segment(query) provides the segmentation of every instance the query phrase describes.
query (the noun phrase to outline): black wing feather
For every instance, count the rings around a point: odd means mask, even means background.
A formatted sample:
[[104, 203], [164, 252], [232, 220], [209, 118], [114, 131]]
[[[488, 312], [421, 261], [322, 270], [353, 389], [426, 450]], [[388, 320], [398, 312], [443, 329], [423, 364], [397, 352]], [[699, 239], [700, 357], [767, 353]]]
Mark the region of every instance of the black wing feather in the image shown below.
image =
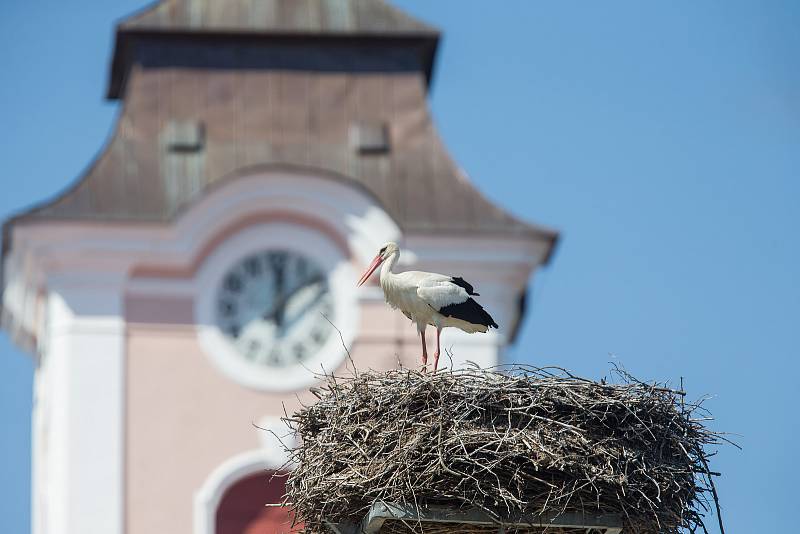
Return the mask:
[[459, 286], [466, 290], [467, 294], [471, 296], [480, 296], [479, 293], [474, 292], [474, 288], [471, 284], [466, 281], [461, 277], [452, 277], [451, 282], [458, 286]]
[[474, 324], [479, 324], [488, 327], [498, 328], [498, 325], [486, 310], [472, 298], [468, 298], [464, 303], [452, 304], [443, 307], [438, 311], [444, 316], [462, 320]]

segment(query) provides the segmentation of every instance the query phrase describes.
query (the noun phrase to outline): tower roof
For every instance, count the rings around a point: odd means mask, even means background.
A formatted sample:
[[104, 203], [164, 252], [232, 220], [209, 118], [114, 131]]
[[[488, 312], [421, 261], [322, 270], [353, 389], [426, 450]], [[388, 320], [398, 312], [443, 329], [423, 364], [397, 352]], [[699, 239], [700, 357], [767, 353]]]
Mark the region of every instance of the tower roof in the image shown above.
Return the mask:
[[123, 20], [117, 28], [121, 31], [145, 31], [271, 34], [337, 35], [368, 35], [435, 36], [439, 34], [437, 29], [406, 14], [381, 0], [162, 0]]
[[381, 0], [164, 0], [119, 23], [110, 94], [127, 100], [114, 133], [105, 149], [74, 185], [52, 199], [21, 213], [4, 224], [5, 236], [13, 224], [24, 221], [60, 220], [170, 222], [212, 187], [249, 169], [270, 167], [314, 170], [345, 179], [371, 192], [405, 231], [534, 236], [549, 243], [549, 251], [558, 236], [553, 231], [517, 218], [485, 198], [456, 166], [440, 139], [427, 108], [425, 79], [425, 54], [432, 60], [438, 38], [437, 30], [398, 11]]
[[416, 46], [427, 78], [430, 83], [439, 35], [439, 30], [400, 11], [383, 0], [160, 0], [143, 10], [124, 19], [118, 24], [108, 92], [108, 97], [112, 99], [121, 97], [132, 60], [132, 47], [139, 40], [149, 38], [193, 39], [198, 40], [229, 39], [310, 43], [316, 41], [365, 42], [390, 42]]

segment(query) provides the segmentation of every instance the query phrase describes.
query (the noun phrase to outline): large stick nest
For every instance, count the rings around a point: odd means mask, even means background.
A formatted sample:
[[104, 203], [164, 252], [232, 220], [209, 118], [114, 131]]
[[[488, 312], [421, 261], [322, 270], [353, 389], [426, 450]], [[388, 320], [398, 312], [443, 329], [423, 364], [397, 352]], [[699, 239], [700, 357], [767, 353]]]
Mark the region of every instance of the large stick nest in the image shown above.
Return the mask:
[[354, 522], [363, 517], [374, 501], [482, 509], [498, 521], [566, 512], [621, 515], [626, 532], [673, 533], [701, 529], [713, 486], [707, 466], [707, 447], [725, 439], [704, 427], [701, 421], [708, 420], [700, 404], [685, 404], [682, 393], [658, 385], [642, 383], [619, 371], [617, 383], [595, 382], [573, 376], [562, 369], [514, 368], [504, 372], [473, 369], [427, 373], [403, 369], [383, 373], [369, 372], [345, 379], [329, 377], [317, 403], [286, 419], [302, 440], [291, 453], [294, 468], [287, 480], [287, 499], [309, 532], [324, 531], [324, 522]]

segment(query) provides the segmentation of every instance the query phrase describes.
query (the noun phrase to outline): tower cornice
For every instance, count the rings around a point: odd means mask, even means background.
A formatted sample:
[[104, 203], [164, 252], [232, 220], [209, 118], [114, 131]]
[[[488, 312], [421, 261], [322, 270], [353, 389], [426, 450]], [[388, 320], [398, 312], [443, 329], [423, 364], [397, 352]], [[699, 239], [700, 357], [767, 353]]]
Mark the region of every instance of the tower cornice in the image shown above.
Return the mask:
[[[262, 0], [256, 3], [233, 0], [163, 0], [119, 22], [117, 29], [107, 96], [111, 99], [123, 98], [129, 72], [138, 59], [137, 46], [150, 41], [178, 43], [239, 43], [261, 48], [269, 56], [264, 47], [277, 46], [293, 46], [302, 48], [306, 56], [309, 48], [326, 51], [332, 48], [360, 46], [376, 52], [394, 49], [406, 49], [416, 52], [416, 68], [422, 71], [428, 84], [431, 80], [440, 33], [438, 29], [410, 16], [381, 0]], [[328, 70], [343, 66], [327, 61], [321, 67]], [[306, 64], [294, 68], [308, 68]]]

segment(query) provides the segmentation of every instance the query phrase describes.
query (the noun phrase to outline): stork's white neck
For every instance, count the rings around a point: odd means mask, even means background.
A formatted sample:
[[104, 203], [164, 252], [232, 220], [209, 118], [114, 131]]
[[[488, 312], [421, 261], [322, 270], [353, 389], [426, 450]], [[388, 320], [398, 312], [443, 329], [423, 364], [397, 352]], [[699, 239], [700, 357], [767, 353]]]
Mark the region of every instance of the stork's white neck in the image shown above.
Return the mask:
[[381, 267], [380, 275], [380, 279], [381, 285], [385, 291], [385, 284], [391, 280], [394, 276], [392, 271], [394, 267], [399, 259], [400, 252], [401, 251], [397, 250], [388, 257], [383, 263]]

